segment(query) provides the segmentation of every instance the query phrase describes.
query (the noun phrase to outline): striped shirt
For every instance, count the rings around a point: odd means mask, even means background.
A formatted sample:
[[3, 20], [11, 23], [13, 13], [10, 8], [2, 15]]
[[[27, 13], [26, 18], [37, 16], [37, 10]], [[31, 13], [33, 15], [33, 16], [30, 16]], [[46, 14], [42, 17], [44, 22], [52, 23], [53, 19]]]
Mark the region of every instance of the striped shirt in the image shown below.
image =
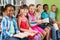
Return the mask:
[[[11, 36], [14, 35], [9, 32], [11, 28], [10, 27], [10, 21], [9, 23], [10, 19], [8, 16], [4, 16], [6, 17], [3, 17], [1, 24], [2, 29], [2, 33], [5, 38], [9, 37], [13, 37]], [[15, 33], [16, 33], [20, 32], [17, 25], [16, 19], [13, 17], [12, 17], [11, 21], [13, 21], [13, 26], [14, 30], [13, 28], [14, 32]]]

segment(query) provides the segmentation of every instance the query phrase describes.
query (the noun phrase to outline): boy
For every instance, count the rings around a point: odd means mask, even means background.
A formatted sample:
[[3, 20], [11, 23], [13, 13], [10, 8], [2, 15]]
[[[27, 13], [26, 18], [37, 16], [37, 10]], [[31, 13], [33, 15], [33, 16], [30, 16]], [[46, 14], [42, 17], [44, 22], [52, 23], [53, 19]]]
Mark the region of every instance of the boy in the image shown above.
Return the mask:
[[47, 22], [43, 23], [44, 24], [40, 27], [43, 28], [46, 32], [47, 33], [46, 40], [47, 40], [51, 39], [49, 38], [50, 34], [49, 36], [51, 28], [48, 26], [49, 20], [48, 9], [48, 5], [46, 4], [43, 5], [43, 10], [44, 10], [41, 15], [42, 20], [43, 19], [46, 19]]
[[56, 10], [56, 5], [52, 5], [51, 7], [51, 11], [49, 15], [49, 16], [51, 20], [50, 23], [52, 21], [53, 26], [52, 29], [52, 36], [53, 40], [57, 40], [56, 37], [57, 39], [56, 31], [59, 30], [58, 26], [56, 22], [56, 18], [55, 20], [56, 16], [55, 14]]
[[56, 6], [54, 5], [51, 6], [51, 11], [49, 15], [50, 18], [54, 21], [56, 21], [56, 18], [55, 20], [56, 16], [55, 14], [56, 10]]

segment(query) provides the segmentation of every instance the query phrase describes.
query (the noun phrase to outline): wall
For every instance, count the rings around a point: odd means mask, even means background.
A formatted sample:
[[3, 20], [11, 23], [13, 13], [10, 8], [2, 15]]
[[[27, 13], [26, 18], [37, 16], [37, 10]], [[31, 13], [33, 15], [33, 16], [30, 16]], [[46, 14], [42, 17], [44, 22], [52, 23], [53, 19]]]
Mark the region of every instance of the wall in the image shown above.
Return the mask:
[[[57, 21], [60, 21], [60, 0], [42, 0], [42, 2], [41, 0], [42, 4], [48, 4], [49, 6], [49, 11], [51, 9], [51, 5], [54, 4], [57, 6], [56, 17]], [[40, 3], [40, 0], [36, 0], [36, 4]]]
[[42, 4], [43, 2], [43, 0], [36, 0], [36, 4]]

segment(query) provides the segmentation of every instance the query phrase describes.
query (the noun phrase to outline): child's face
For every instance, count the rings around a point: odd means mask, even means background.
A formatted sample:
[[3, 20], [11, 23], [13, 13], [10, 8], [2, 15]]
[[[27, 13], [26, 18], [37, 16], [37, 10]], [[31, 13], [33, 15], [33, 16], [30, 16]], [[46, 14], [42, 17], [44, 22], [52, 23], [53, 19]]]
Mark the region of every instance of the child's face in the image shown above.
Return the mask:
[[51, 10], [54, 12], [56, 11], [56, 6], [52, 6]]
[[45, 6], [44, 8], [44, 12], [45, 10], [47, 13], [48, 9], [48, 6]]
[[24, 9], [25, 15], [26, 16], [28, 12], [28, 9]]
[[41, 12], [43, 8], [42, 4], [41, 6], [40, 4], [37, 8], [38, 11]]
[[29, 9], [30, 12], [33, 13], [35, 12], [35, 6], [30, 6]]
[[22, 13], [24, 13], [24, 9], [20, 9], [20, 13], [24, 14]]
[[14, 12], [14, 8], [12, 7], [8, 7], [6, 11], [7, 12], [7, 16], [8, 14], [11, 18], [12, 17]]

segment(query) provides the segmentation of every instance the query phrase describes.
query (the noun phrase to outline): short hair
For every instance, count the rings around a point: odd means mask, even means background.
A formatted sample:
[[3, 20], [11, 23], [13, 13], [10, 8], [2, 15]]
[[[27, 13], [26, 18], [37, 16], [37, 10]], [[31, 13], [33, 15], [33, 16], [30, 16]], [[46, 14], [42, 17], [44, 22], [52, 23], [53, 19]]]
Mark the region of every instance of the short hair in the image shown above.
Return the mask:
[[36, 7], [37, 8], [39, 6], [41, 6], [41, 4], [37, 4]]
[[54, 3], [51, 7], [56, 6]]
[[15, 11], [15, 7], [11, 4], [7, 4], [6, 6], [5, 4], [5, 9], [6, 11], [8, 7], [13, 7]]
[[48, 4], [44, 4], [43, 6], [43, 10], [45, 6], [48, 6]]
[[29, 7], [34, 6], [36, 6], [34, 4], [30, 4]]

